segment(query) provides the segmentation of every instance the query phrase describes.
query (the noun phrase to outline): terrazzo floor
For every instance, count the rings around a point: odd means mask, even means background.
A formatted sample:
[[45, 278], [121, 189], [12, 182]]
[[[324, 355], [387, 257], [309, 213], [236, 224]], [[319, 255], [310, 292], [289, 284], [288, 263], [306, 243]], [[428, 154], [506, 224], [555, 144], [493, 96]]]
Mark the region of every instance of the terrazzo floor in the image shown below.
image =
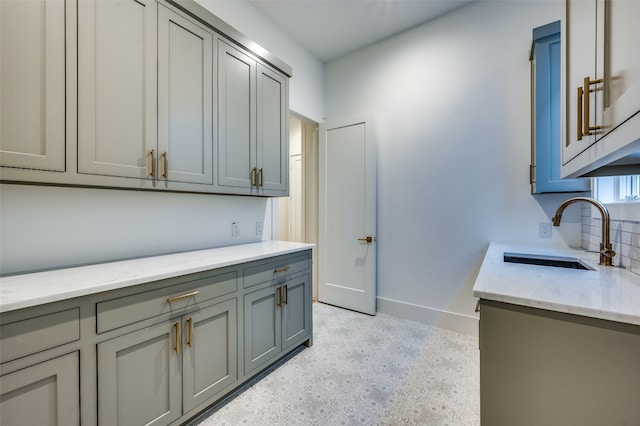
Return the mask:
[[479, 425], [479, 355], [477, 338], [382, 314], [373, 317], [314, 302], [314, 346], [303, 350], [213, 413], [195, 420], [192, 424], [201, 426], [244, 425], [395, 425], [427, 425], [446, 426]]

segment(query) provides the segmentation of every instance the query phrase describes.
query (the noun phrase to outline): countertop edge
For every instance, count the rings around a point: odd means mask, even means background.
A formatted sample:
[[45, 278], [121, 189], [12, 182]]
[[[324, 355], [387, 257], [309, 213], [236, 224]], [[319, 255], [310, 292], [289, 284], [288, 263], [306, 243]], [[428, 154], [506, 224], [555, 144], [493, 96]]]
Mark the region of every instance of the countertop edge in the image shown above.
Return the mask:
[[[544, 270], [537, 266], [525, 265], [517, 266], [513, 264], [506, 267], [500, 258], [501, 253], [507, 251], [516, 251], [564, 254], [584, 259], [592, 257], [593, 253], [583, 252], [576, 249], [530, 245], [498, 243], [492, 242], [487, 248], [480, 270], [473, 288], [473, 297], [523, 306], [635, 325], [640, 325], [640, 304], [638, 304], [638, 313], [633, 310], [634, 299], [640, 301], [640, 278], [631, 272], [620, 268], [612, 270], [599, 266], [597, 271], [588, 271], [596, 278], [586, 282], [582, 271], [572, 272], [565, 270], [559, 283], [553, 283], [548, 278], [550, 274], [560, 275], [558, 269]], [[631, 301], [623, 299], [620, 307], [610, 300], [605, 301], [598, 298], [603, 285], [609, 282], [613, 285], [624, 286], [623, 294], [631, 295]], [[506, 268], [518, 269], [518, 279], [513, 279]], [[575, 276], [574, 282], [566, 282], [571, 275]], [[508, 286], [504, 283], [507, 279], [512, 279]], [[609, 296], [603, 293], [602, 298]]]
[[[127, 260], [9, 276], [0, 278], [0, 314], [36, 306], [133, 286], [151, 282], [240, 264], [308, 250], [314, 248], [314, 244], [284, 242], [278, 240], [199, 250]], [[223, 260], [207, 260], [214, 256]], [[181, 267], [184, 262], [188, 266]]]

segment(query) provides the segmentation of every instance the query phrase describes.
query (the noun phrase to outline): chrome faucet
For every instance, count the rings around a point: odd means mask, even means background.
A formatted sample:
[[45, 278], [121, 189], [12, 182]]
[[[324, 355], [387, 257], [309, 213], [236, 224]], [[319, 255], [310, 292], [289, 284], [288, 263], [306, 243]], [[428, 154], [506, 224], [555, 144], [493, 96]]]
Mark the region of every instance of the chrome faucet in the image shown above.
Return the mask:
[[602, 218], [602, 240], [600, 244], [600, 259], [599, 264], [605, 266], [613, 266], [612, 259], [616, 254], [613, 250], [610, 241], [610, 218], [609, 213], [605, 205], [595, 199], [588, 197], [576, 197], [565, 200], [557, 209], [555, 215], [552, 219], [553, 226], [559, 226], [560, 224], [562, 214], [565, 208], [570, 205], [577, 202], [586, 202], [595, 206], [601, 214]]

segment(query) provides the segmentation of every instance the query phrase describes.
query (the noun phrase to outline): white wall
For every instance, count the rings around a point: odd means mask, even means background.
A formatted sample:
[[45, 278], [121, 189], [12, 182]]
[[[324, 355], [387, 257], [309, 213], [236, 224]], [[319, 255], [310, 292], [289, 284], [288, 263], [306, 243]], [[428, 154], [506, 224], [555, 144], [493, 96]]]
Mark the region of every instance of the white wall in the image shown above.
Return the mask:
[[[262, 237], [256, 235], [256, 221], [264, 222], [263, 236], [269, 240], [271, 235], [271, 215], [270, 202], [267, 198], [131, 191], [98, 189], [46, 187], [15, 185], [1, 185], [0, 193], [0, 270], [3, 274], [106, 261], [260, 241]], [[240, 236], [231, 237], [231, 222], [240, 222]]]
[[[481, 1], [402, 34], [326, 64], [326, 113], [329, 120], [369, 111], [375, 113], [374, 132], [378, 145], [378, 310], [431, 322], [471, 333], [477, 333], [472, 286], [489, 241], [550, 243], [537, 237], [538, 222], [549, 222], [557, 206], [567, 195], [531, 196], [528, 180], [530, 157], [530, 72], [528, 58], [532, 29], [563, 17], [563, 1]], [[567, 209], [561, 228], [553, 228], [553, 243], [580, 246], [581, 210]]]
[[287, 34], [245, 0], [195, 0], [221, 19], [263, 47], [293, 68], [293, 76], [290, 81], [290, 110], [315, 122], [323, 122], [324, 112], [324, 64], [305, 50]]
[[[259, 241], [261, 237], [256, 235], [255, 222], [264, 221], [264, 238], [270, 239], [272, 226], [271, 201], [261, 198], [214, 195], [180, 194], [135, 191], [7, 185], [1, 184], [0, 189], [0, 273], [5, 274], [134, 257]], [[320, 122], [323, 115], [323, 64], [305, 51], [293, 40], [243, 0], [223, 1], [203, 1], [201, 3], [219, 17], [292, 66], [294, 74], [290, 87], [291, 110]], [[231, 224], [239, 220], [241, 236], [231, 238]]]

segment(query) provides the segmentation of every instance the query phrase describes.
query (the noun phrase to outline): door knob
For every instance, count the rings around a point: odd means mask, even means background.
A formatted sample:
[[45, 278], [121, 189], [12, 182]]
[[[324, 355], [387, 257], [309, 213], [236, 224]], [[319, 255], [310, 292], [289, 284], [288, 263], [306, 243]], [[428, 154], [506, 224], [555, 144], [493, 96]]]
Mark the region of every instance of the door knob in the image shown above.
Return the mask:
[[369, 236], [362, 238], [358, 238], [358, 241], [363, 241], [367, 243], [372, 243], [374, 241], [374, 237]]

